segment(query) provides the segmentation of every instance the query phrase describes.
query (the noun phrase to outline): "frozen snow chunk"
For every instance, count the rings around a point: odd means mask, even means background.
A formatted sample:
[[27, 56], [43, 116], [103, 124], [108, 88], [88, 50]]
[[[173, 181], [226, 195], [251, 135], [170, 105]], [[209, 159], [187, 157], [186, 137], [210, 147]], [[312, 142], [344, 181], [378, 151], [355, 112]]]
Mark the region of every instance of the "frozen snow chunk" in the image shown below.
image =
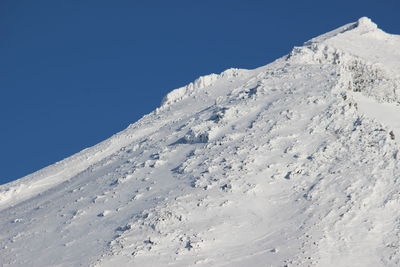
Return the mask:
[[134, 195], [131, 200], [133, 201], [136, 200], [140, 199], [145, 195], [142, 193], [138, 193]]
[[131, 223], [129, 223], [123, 226], [118, 227], [116, 230], [116, 231], [123, 232], [130, 230], [133, 228], [133, 224]]
[[277, 248], [274, 248], [270, 249], [270, 252], [273, 253], [277, 253], [278, 251], [278, 249]]
[[99, 217], [104, 217], [111, 213], [111, 211], [110, 210], [106, 210], [102, 212], [97, 215]]
[[186, 143], [207, 143], [212, 137], [213, 122], [212, 121], [208, 121], [203, 123], [202, 123], [191, 128], [183, 138]]
[[215, 74], [211, 74], [209, 75], [208, 75], [200, 77], [193, 82], [194, 83], [189, 84], [189, 89], [194, 89], [203, 88], [212, 85], [219, 77], [219, 75]]
[[178, 101], [186, 97], [191, 94], [193, 90], [207, 87], [213, 84], [213, 83], [221, 76], [213, 73], [212, 74], [200, 77], [186, 86], [176, 89], [172, 91], [164, 97], [162, 101], [161, 106], [166, 106]]
[[193, 129], [192, 129], [185, 135], [184, 140], [188, 143], [207, 143], [209, 140], [209, 136], [207, 131], [201, 131]]
[[245, 69], [231, 68], [229, 69], [228, 69], [221, 73], [220, 76], [224, 78], [231, 78], [239, 76], [240, 72], [244, 70]]
[[156, 160], [160, 159], [160, 157], [159, 153], [153, 153], [155, 154], [151, 154], [150, 157], [151, 159]]
[[232, 185], [228, 183], [225, 184], [220, 187], [222, 191], [228, 192], [232, 190]]
[[372, 30], [370, 31], [377, 29], [377, 25], [371, 21], [372, 20], [367, 17], [361, 17], [357, 22], [357, 27], [364, 28], [362, 29]]
[[229, 109], [226, 107], [217, 107], [214, 111], [209, 119], [210, 120], [215, 122], [216, 123], [220, 122], [225, 116], [226, 112]]

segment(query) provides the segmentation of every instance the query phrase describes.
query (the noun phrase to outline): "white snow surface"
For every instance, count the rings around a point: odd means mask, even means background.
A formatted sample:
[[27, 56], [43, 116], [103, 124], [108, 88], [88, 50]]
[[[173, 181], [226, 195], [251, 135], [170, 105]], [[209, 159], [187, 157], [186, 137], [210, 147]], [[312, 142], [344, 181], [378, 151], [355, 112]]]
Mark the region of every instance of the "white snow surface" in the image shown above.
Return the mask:
[[159, 108], [106, 141], [35, 173], [0, 187], [0, 266], [396, 266], [400, 266], [400, 192], [399, 145], [396, 138], [400, 138], [400, 36], [384, 33], [368, 17], [313, 39], [272, 63], [253, 70], [233, 69], [203, 77], [167, 95]]

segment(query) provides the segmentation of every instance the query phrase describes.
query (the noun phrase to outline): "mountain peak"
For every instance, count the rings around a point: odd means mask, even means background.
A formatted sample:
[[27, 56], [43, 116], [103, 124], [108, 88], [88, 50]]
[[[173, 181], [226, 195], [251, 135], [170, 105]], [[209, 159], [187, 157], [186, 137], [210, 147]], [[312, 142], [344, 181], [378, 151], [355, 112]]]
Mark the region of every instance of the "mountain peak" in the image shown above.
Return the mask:
[[382, 32], [370, 19], [363, 17], [357, 21], [320, 36], [293, 50], [290, 56], [281, 58], [268, 65], [252, 70], [231, 69], [219, 74], [205, 76], [167, 95], [161, 108], [147, 115], [120, 133], [93, 147], [38, 172], [9, 184], [0, 186], [0, 260], [4, 266], [88, 266], [251, 266], [263, 264], [270, 266], [399, 266], [400, 231], [399, 226], [400, 178], [399, 145], [394, 138], [400, 136], [399, 107], [395, 103], [400, 101], [399, 37]]
[[[305, 45], [324, 43], [331, 39], [342, 38], [344, 33], [346, 35], [350, 34], [352, 35], [361, 36], [368, 32], [374, 32], [379, 30], [377, 25], [371, 19], [367, 17], [362, 17], [355, 22], [350, 23], [335, 29], [319, 36], [313, 38], [305, 43]], [[387, 34], [382, 31], [381, 30], [380, 33]]]
[[374, 30], [378, 28], [377, 26], [370, 18], [366, 17], [361, 17], [357, 22], [357, 27], [365, 29]]
[[341, 64], [350, 63], [356, 61], [360, 62], [373, 68], [378, 68], [389, 76], [399, 77], [400, 69], [400, 49], [400, 39], [398, 35], [390, 34], [383, 31], [370, 19], [366, 17], [361, 17], [358, 21], [347, 24], [331, 31], [316, 37], [306, 42], [300, 47], [295, 47], [288, 57], [291, 58], [293, 57], [303, 63], [312, 62]]

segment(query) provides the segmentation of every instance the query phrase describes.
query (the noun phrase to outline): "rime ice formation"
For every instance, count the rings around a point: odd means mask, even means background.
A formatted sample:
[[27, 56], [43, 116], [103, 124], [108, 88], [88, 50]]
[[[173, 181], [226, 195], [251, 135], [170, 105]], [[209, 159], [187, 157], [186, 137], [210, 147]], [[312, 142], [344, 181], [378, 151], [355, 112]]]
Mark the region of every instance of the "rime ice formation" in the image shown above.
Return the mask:
[[400, 37], [382, 32], [369, 18], [362, 18], [357, 22], [349, 24], [313, 39], [272, 63], [253, 70], [233, 69], [203, 77], [167, 95], [159, 108], [106, 141], [35, 173], [0, 187], [0, 263], [6, 266], [400, 266], [400, 171], [399, 166], [400, 110]]

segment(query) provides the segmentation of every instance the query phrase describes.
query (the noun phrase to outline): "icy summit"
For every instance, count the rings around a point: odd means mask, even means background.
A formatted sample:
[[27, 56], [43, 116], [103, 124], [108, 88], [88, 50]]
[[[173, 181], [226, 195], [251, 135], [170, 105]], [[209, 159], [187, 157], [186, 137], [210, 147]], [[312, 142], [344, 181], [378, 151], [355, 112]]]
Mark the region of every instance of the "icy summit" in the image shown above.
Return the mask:
[[123, 131], [95, 146], [37, 172], [0, 187], [0, 263], [5, 266], [247, 266], [383, 266], [400, 266], [400, 229], [400, 171], [399, 167], [400, 109], [400, 36], [383, 32], [367, 17], [310, 40], [270, 64], [253, 70], [233, 69], [203, 77], [186, 86], [176, 89], [165, 97], [160, 107]]

